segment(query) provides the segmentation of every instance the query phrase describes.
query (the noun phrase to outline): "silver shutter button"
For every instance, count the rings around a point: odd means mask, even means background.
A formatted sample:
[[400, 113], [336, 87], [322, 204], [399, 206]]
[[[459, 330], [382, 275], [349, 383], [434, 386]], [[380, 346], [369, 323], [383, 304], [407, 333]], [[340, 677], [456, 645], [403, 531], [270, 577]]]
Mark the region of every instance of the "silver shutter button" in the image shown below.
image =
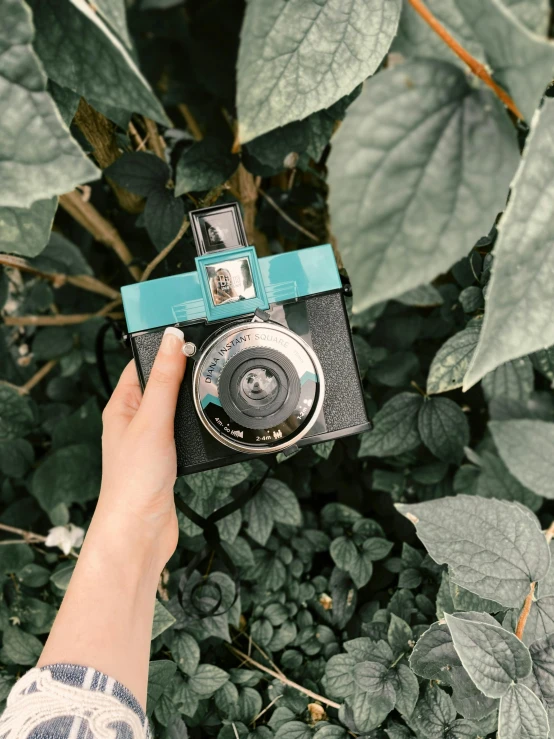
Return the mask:
[[191, 342], [186, 342], [183, 347], [182, 350], [183, 354], [188, 357], [191, 357], [196, 353], [197, 349], [195, 344]]

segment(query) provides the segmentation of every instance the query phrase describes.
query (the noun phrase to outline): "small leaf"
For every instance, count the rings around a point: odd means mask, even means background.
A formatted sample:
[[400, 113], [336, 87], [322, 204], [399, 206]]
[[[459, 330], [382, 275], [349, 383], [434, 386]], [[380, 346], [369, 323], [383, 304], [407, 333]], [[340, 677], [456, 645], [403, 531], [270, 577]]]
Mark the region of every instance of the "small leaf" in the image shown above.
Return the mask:
[[152, 629], [151, 639], [155, 638], [172, 626], [176, 621], [175, 617], [168, 611], [160, 601], [156, 600], [155, 605], [154, 615]]
[[507, 692], [500, 701], [498, 732], [499, 739], [548, 739], [549, 733], [549, 725], [547, 713], [539, 698], [525, 685], [517, 684], [510, 686]]
[[44, 459], [34, 474], [32, 482], [32, 493], [37, 499], [44, 510], [48, 512], [53, 510], [58, 504], [62, 503], [68, 506], [75, 502], [83, 503], [93, 499], [98, 495], [100, 487], [101, 471], [100, 456], [97, 447], [90, 444], [74, 444], [56, 451]]
[[330, 553], [336, 565], [341, 569], [347, 571], [352, 567], [358, 555], [357, 549], [352, 539], [345, 536], [341, 536], [331, 542]]
[[393, 650], [395, 657], [401, 654], [409, 652], [410, 648], [409, 643], [412, 639], [412, 630], [410, 627], [404, 620], [393, 613], [391, 615], [391, 619], [388, 630], [387, 638], [390, 645]]
[[189, 634], [185, 632], [176, 632], [171, 647], [172, 657], [180, 669], [185, 673], [189, 675], [194, 675], [198, 667], [200, 660], [200, 649], [195, 639]]
[[449, 695], [439, 688], [432, 685], [430, 685], [423, 696], [417, 703], [411, 718], [411, 722], [417, 732], [427, 739], [443, 739], [447, 728], [452, 724], [456, 717], [456, 711]]
[[432, 394], [447, 392], [462, 386], [464, 376], [469, 366], [470, 361], [478, 342], [481, 327], [479, 323], [472, 323], [465, 329], [455, 334], [446, 341], [436, 354], [431, 364], [427, 381], [427, 393]]
[[445, 614], [446, 621], [450, 630], [456, 651], [464, 667], [477, 687], [488, 697], [497, 698], [506, 694], [512, 683], [527, 676], [531, 670], [531, 659], [528, 648], [513, 634], [498, 626], [482, 622], [470, 621], [463, 618]]
[[209, 697], [229, 679], [228, 673], [213, 665], [204, 664], [199, 666], [194, 674], [189, 681], [190, 688], [198, 695], [204, 698]]
[[3, 635], [3, 641], [2, 654], [12, 663], [16, 665], [35, 665], [42, 651], [43, 646], [37, 637], [24, 631], [16, 626], [9, 625], [5, 629]]
[[385, 403], [373, 419], [374, 426], [373, 430], [363, 435], [359, 452], [359, 457], [370, 456], [381, 457], [401, 454], [418, 446], [420, 442], [420, 437], [418, 429], [418, 414], [424, 399], [419, 395], [412, 393], [400, 393]]
[[463, 457], [464, 449], [469, 443], [469, 427], [466, 416], [459, 406], [451, 400], [446, 398], [427, 398], [421, 407], [418, 418], [418, 427], [421, 439], [434, 455], [443, 461], [459, 463]]
[[356, 684], [354, 676], [354, 670], [356, 663], [356, 658], [348, 654], [339, 654], [331, 657], [327, 663], [325, 668], [326, 684], [330, 694], [336, 697], [346, 698], [354, 693], [356, 689]]
[[397, 666], [395, 683], [396, 695], [396, 700], [395, 709], [407, 718], [411, 717], [419, 697], [419, 683], [417, 677], [407, 665], [402, 663]]
[[185, 211], [184, 203], [181, 198], [177, 198], [171, 190], [165, 189], [152, 192], [148, 198], [144, 212], [144, 222], [149, 236], [156, 248], [160, 251], [170, 243], [177, 235], [183, 223]]
[[156, 704], [164, 692], [169, 686], [177, 668], [174, 662], [167, 660], [151, 661], [149, 665], [147, 697], [147, 715], [151, 716]]
[[538, 420], [517, 419], [505, 421], [492, 421], [488, 423], [499, 453], [509, 470], [520, 483], [537, 494], [549, 498], [554, 498], [554, 490], [552, 483], [554, 472], [554, 459], [552, 452], [554, 441], [554, 424]]
[[359, 692], [352, 698], [347, 699], [347, 705], [352, 709], [355, 725], [360, 732], [369, 732], [378, 727], [388, 715], [393, 708], [395, 702], [394, 689], [391, 684], [392, 690], [380, 695], [376, 696], [368, 692]]
[[534, 388], [534, 376], [533, 367], [528, 356], [519, 359], [507, 362], [501, 365], [484, 377], [481, 383], [485, 397], [488, 402], [498, 397], [508, 398], [525, 403]]
[[274, 739], [312, 739], [312, 729], [306, 724], [299, 721], [288, 721], [281, 726], [274, 735]]
[[126, 152], [112, 164], [104, 170], [104, 174], [127, 190], [147, 198], [153, 192], [165, 190], [170, 174], [169, 166], [157, 156], [151, 153], [143, 152]]
[[[459, 585], [484, 598], [498, 602], [507, 607], [520, 607], [528, 593], [531, 582], [539, 580], [546, 575], [550, 565], [550, 555], [547, 543], [533, 515], [518, 505], [497, 500], [480, 498], [473, 496], [459, 495], [426, 503], [397, 505], [398, 510], [416, 525], [418, 535], [435, 561], [440, 564], [448, 564], [451, 569], [451, 578]], [[521, 541], [526, 542], [525, 549], [521, 549]]]
[[57, 198], [53, 198], [38, 200], [27, 208], [9, 207], [0, 207], [0, 252], [6, 252], [26, 257], [34, 257], [42, 251], [48, 242], [57, 205]]
[[26, 434], [30, 429], [34, 422], [34, 415], [30, 404], [28, 398], [19, 394], [16, 389], [8, 385], [0, 385], [0, 440], [5, 440], [16, 439]]
[[177, 163], [176, 174], [175, 195], [179, 196], [192, 191], [201, 191], [208, 190], [225, 182], [233, 173], [237, 169], [239, 162], [238, 156], [231, 154], [231, 144], [227, 148], [219, 139], [208, 137], [183, 151]]

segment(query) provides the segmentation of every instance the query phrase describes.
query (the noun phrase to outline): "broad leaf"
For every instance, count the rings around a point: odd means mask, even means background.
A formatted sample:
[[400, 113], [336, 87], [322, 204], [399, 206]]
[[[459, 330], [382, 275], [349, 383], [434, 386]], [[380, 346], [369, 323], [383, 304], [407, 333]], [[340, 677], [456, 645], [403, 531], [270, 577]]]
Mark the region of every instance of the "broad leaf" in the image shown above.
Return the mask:
[[393, 708], [395, 703], [395, 698], [392, 692], [388, 692], [377, 696], [369, 692], [360, 691], [352, 697], [347, 699], [346, 705], [351, 708], [356, 728], [361, 732], [369, 732], [378, 727], [384, 720]]
[[31, 204], [29, 208], [16, 208], [0, 207], [0, 252], [6, 252], [28, 257], [34, 257], [42, 251], [48, 242], [53, 221], [57, 206], [57, 198], [51, 198], [46, 200], [38, 200]]
[[532, 661], [532, 673], [525, 682], [542, 700], [549, 709], [554, 709], [554, 633], [535, 642], [529, 647]]
[[346, 698], [354, 693], [356, 689], [356, 683], [354, 675], [354, 670], [356, 663], [355, 657], [348, 654], [339, 654], [331, 657], [325, 666], [326, 684], [327, 688], [330, 694], [336, 697], [342, 697]]
[[164, 692], [169, 686], [177, 668], [174, 662], [167, 660], [151, 661], [149, 665], [147, 697], [147, 715], [151, 715], [157, 703]]
[[422, 441], [434, 455], [443, 461], [459, 463], [463, 457], [464, 449], [469, 443], [469, 426], [466, 416], [459, 406], [448, 398], [426, 398], [419, 412], [418, 421], [418, 428]]
[[104, 170], [104, 174], [128, 190], [144, 197], [148, 197], [152, 192], [164, 190], [170, 178], [171, 173], [168, 164], [152, 153], [142, 152], [126, 152], [112, 164]]
[[489, 452], [484, 452], [481, 457], [481, 472], [477, 481], [476, 494], [488, 498], [497, 498], [520, 503], [535, 511], [539, 509], [542, 503], [542, 498], [523, 485], [510, 473], [502, 459]]
[[179, 632], [174, 636], [171, 648], [172, 655], [174, 660], [182, 671], [186, 674], [190, 675], [194, 675], [198, 667], [200, 660], [200, 650], [197, 641], [189, 634], [185, 632]]
[[[418, 535], [435, 561], [440, 564], [448, 564], [451, 569], [451, 576], [454, 582], [484, 598], [490, 599], [508, 607], [520, 607], [529, 591], [530, 583], [545, 576], [550, 565], [550, 554], [546, 540], [539, 528], [535, 517], [517, 504], [465, 495], [459, 495], [425, 503], [397, 505], [398, 510], [416, 525]], [[526, 542], [525, 549], [520, 548], [522, 540]]]
[[456, 711], [449, 695], [438, 687], [430, 685], [423, 696], [418, 702], [414, 711], [411, 722], [416, 730], [424, 737], [431, 739], [443, 739], [446, 730], [456, 718]]
[[99, 494], [101, 472], [98, 448], [89, 444], [74, 444], [56, 451], [44, 460], [35, 472], [32, 482], [32, 492], [46, 512], [50, 512], [58, 505], [62, 503], [68, 506], [75, 502], [83, 503], [95, 498]]
[[165, 189], [153, 192], [148, 198], [144, 212], [144, 220], [147, 232], [155, 247], [160, 251], [170, 243], [177, 235], [184, 221], [185, 208], [183, 200], [175, 197], [173, 191]]
[[183, 151], [177, 163], [176, 174], [175, 195], [179, 196], [188, 192], [208, 190], [225, 182], [237, 168], [239, 161], [238, 156], [231, 154], [230, 145], [227, 147], [216, 138], [206, 138]]
[[0, 441], [15, 439], [26, 434], [32, 426], [34, 421], [34, 414], [28, 398], [19, 394], [15, 388], [5, 385], [0, 385]]
[[464, 667], [479, 690], [489, 697], [498, 698], [506, 694], [513, 682], [525, 678], [531, 670], [531, 659], [528, 648], [513, 634], [499, 626], [445, 614], [446, 621], [451, 633], [455, 649]]
[[432, 394], [446, 392], [462, 386], [464, 376], [469, 366], [470, 361], [478, 342], [481, 327], [480, 323], [472, 323], [465, 329], [455, 334], [444, 343], [435, 356], [431, 364], [427, 381], [427, 393]]
[[530, 134], [526, 143], [525, 154], [512, 184], [510, 200], [500, 223], [499, 236], [494, 249], [494, 268], [488, 288], [484, 321], [478, 347], [464, 381], [464, 390], [468, 389], [490, 371], [507, 361], [547, 347], [554, 343], [554, 327], [551, 320], [554, 304], [550, 289], [550, 276], [554, 259], [554, 220], [550, 206], [554, 191], [554, 100], [546, 98], [540, 113], [533, 120]]
[[[20, 0], [7, 0], [3, 5], [3, 22], [0, 31], [0, 44], [2, 51], [0, 62], [0, 77], [2, 84], [0, 107], [2, 126], [0, 132], [0, 176], [2, 183], [0, 205], [18, 209], [30, 207], [33, 203], [65, 192], [84, 182], [98, 178], [100, 172], [85, 156], [71, 136], [46, 88], [46, 78], [39, 61], [32, 48], [33, 30], [29, 8]], [[52, 210], [42, 205], [35, 208], [34, 214], [26, 214], [11, 210], [9, 215], [0, 210], [0, 218], [12, 227], [2, 238], [13, 244], [15, 227], [23, 234], [25, 225], [28, 232], [38, 219], [40, 239], [45, 242], [44, 222], [53, 216]], [[37, 253], [38, 247], [34, 246], [32, 252]]]
[[419, 395], [412, 393], [400, 393], [385, 403], [381, 409], [373, 418], [374, 428], [362, 437], [359, 453], [359, 457], [370, 456], [381, 457], [401, 454], [417, 447], [420, 443], [420, 437], [418, 429], [418, 415], [424, 399]]
[[470, 245], [484, 232], [504, 205], [510, 180], [517, 166], [518, 153], [513, 129], [501, 105], [489, 92], [476, 89], [469, 84], [464, 73], [451, 65], [430, 61], [420, 61], [380, 73], [368, 82], [359, 98], [354, 102], [335, 139], [329, 163], [331, 212], [342, 255], [354, 289], [354, 308], [356, 312], [430, 281], [468, 253]]
[[37, 637], [24, 631], [16, 626], [8, 625], [3, 634], [3, 640], [2, 655], [15, 665], [35, 665], [42, 651], [43, 646]]
[[189, 681], [189, 686], [195, 693], [201, 697], [209, 697], [229, 679], [228, 673], [213, 665], [200, 665]]
[[518, 419], [514, 420], [489, 422], [489, 426], [499, 453], [509, 470], [520, 483], [537, 494], [549, 498], [554, 498], [553, 476], [554, 472], [554, 458], [552, 451], [554, 440], [554, 424], [537, 420]]
[[248, 3], [242, 28], [238, 64], [237, 100], [240, 142], [245, 143], [276, 127], [305, 118], [310, 114], [328, 107], [350, 92], [376, 70], [387, 52], [397, 29], [401, 5], [399, 0], [354, 0], [346, 7], [338, 0], [325, 0], [324, 4], [310, 0], [264, 0]]
[[525, 685], [516, 684], [511, 686], [500, 702], [498, 733], [499, 739], [547, 739], [549, 735], [549, 725], [547, 713], [539, 698]]
[[529, 358], [525, 357], [504, 363], [485, 376], [482, 381], [482, 386], [485, 397], [488, 402], [498, 397], [510, 399], [526, 403], [534, 387], [534, 376], [533, 367]]
[[103, 104], [140, 113], [167, 125], [169, 122], [160, 104], [126, 48], [85, 0], [71, 0], [60, 6], [55, 0], [30, 0], [36, 31], [35, 48], [50, 78], [59, 84], [76, 92], [88, 100], [100, 100]]

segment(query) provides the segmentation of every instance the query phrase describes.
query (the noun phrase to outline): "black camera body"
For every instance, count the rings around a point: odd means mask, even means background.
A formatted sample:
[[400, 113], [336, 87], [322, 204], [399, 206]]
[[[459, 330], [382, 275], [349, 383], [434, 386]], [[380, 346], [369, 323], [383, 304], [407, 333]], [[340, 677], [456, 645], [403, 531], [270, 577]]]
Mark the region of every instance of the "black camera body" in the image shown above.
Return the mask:
[[247, 246], [238, 204], [195, 210], [190, 215], [197, 248], [196, 271], [123, 287], [122, 293], [129, 335], [141, 385], [144, 390], [166, 326], [178, 326], [184, 333], [189, 360], [179, 395], [175, 419], [175, 433], [179, 476], [281, 451], [288, 454], [305, 445], [314, 444], [370, 430], [344, 300], [344, 291], [330, 244], [258, 258], [253, 247]]

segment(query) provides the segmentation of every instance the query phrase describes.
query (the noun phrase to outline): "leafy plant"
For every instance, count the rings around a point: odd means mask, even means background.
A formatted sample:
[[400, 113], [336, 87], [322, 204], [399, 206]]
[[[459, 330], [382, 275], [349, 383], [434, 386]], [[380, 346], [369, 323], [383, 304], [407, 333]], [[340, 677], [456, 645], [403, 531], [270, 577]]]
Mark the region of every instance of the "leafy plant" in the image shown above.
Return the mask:
[[[157, 736], [232, 739], [478, 739], [547, 739], [554, 723], [554, 570], [551, 565], [553, 519], [554, 370], [552, 272], [553, 104], [550, 87], [554, 62], [547, 0], [331, 0], [209, 0], [141, 0], [127, 5], [121, 0], [4, 0], [2, 7], [0, 207], [0, 532], [0, 701], [4, 701], [16, 678], [36, 660], [72, 573], [100, 484], [101, 410], [129, 355], [115, 337], [122, 324], [120, 286], [195, 268], [187, 212], [206, 204], [239, 200], [248, 236], [260, 256], [332, 241], [341, 272], [354, 286], [348, 306], [372, 432], [307, 448], [290, 457], [250, 461], [178, 479], [174, 490], [191, 515], [179, 511], [180, 545], [162, 574], [154, 616], [147, 711]], [[244, 492], [249, 503], [227, 516], [225, 507]]]

